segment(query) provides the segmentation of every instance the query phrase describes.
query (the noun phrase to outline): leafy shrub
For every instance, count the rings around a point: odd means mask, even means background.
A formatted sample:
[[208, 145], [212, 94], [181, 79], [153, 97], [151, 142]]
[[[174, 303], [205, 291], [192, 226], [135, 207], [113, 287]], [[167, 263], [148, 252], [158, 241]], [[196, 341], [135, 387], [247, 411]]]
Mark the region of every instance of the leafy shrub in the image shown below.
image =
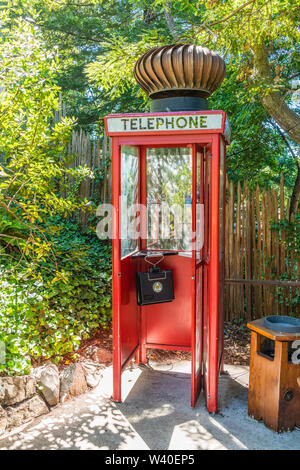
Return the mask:
[[38, 271], [35, 264], [32, 269], [16, 267], [16, 275], [7, 270], [8, 266], [2, 266], [2, 272], [0, 300], [0, 341], [4, 342], [6, 350], [5, 362], [0, 365], [0, 373], [13, 375], [30, 373], [32, 363], [48, 359], [58, 362], [64, 354], [76, 352], [81, 340], [88, 337], [100, 325], [105, 327], [111, 322], [111, 245], [98, 240], [93, 232], [81, 233], [75, 223], [65, 222], [57, 218], [49, 223], [46, 231], [51, 244], [55, 249], [55, 254], [60, 271], [58, 276], [53, 277], [51, 267], [41, 260]]
[[[60, 67], [56, 50], [48, 51], [38, 30], [22, 18], [16, 18], [10, 8], [0, 10], [0, 17], [3, 33], [0, 39], [1, 84], [0, 89], [0, 252], [1, 259], [0, 296], [0, 356], [3, 356], [1, 343], [6, 347], [6, 358], [0, 358], [0, 373], [17, 374], [28, 373], [33, 361], [37, 362], [50, 358], [58, 362], [65, 353], [75, 352], [82, 338], [86, 337], [100, 325], [106, 326], [111, 319], [110, 246], [98, 240], [94, 232], [80, 233], [78, 226], [61, 218], [75, 214], [91, 205], [89, 201], [81, 200], [78, 194], [78, 187], [85, 177], [94, 176], [88, 167], [69, 168], [66, 163], [65, 147], [70, 138], [75, 122], [74, 118], [64, 118], [58, 123], [53, 122], [53, 111], [59, 109], [59, 88], [57, 84], [57, 77]], [[71, 191], [68, 183], [69, 179], [73, 182]], [[57, 217], [49, 220], [49, 213]], [[101, 177], [100, 168], [96, 177]], [[33, 19], [37, 15], [31, 11]]]

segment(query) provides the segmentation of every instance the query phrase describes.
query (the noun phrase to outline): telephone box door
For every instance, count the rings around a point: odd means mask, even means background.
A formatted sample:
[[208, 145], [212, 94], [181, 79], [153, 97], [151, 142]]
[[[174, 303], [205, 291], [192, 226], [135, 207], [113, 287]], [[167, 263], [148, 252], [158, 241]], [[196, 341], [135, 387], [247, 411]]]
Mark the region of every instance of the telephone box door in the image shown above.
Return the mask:
[[113, 217], [113, 313], [114, 346], [113, 350], [114, 388], [113, 395], [115, 401], [121, 401], [121, 376], [122, 370], [128, 362], [138, 350], [139, 344], [139, 308], [136, 301], [136, 287], [135, 282], [136, 262], [130, 255], [138, 249], [139, 240], [132, 230], [132, 216], [129, 209], [139, 202], [139, 147], [126, 145], [118, 146], [114, 138], [113, 147], [113, 203], [115, 210]]
[[204, 249], [203, 296], [203, 371], [204, 389], [207, 407], [209, 412], [218, 412], [218, 377], [222, 361], [223, 331], [224, 326], [223, 309], [223, 288], [222, 290], [224, 259], [224, 192], [225, 150], [222, 146], [221, 136], [214, 136], [211, 148], [208, 148], [205, 154], [204, 167], [204, 201], [205, 223]]
[[203, 185], [204, 181], [203, 166], [203, 150], [199, 145], [194, 145], [193, 160], [193, 256], [194, 275], [193, 276], [194, 302], [192, 314], [192, 363], [191, 386], [191, 404], [193, 408], [196, 404], [197, 400], [201, 390], [202, 358], [202, 319], [203, 297], [203, 254], [204, 232], [204, 192]]

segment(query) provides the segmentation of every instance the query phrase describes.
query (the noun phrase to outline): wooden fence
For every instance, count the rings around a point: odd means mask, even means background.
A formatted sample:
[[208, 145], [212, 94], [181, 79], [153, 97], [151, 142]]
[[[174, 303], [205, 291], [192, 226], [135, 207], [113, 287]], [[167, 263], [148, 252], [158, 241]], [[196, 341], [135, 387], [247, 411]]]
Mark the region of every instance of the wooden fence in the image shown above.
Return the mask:
[[[285, 245], [279, 242], [280, 237], [284, 242], [286, 235], [284, 231], [280, 233], [269, 228], [272, 220], [276, 222], [285, 218], [289, 209], [289, 202], [285, 199], [284, 188], [284, 180], [281, 176], [280, 191], [260, 189], [258, 185], [252, 192], [247, 183], [234, 185], [233, 181], [227, 182], [225, 265], [225, 278], [227, 282], [225, 288], [225, 319], [230, 320], [240, 318], [255, 319], [263, 315], [278, 314], [300, 314], [300, 304], [289, 306], [299, 288], [296, 282], [288, 286], [274, 284], [284, 274], [287, 280], [300, 281], [300, 262], [295, 260], [293, 253], [288, 251]], [[259, 280], [272, 280], [273, 284], [265, 282], [260, 284]], [[254, 283], [238, 281], [254, 280]]]
[[[70, 157], [66, 166], [69, 168], [75, 168], [79, 166], [85, 166], [92, 170], [94, 177], [90, 178], [86, 177], [79, 185], [78, 192], [81, 199], [93, 200], [97, 205], [101, 202], [111, 202], [111, 140], [104, 135], [102, 138], [92, 139], [90, 135], [81, 131], [77, 132], [73, 131], [71, 142], [67, 145], [67, 153]], [[80, 222], [82, 226], [86, 225], [89, 216], [88, 212], [80, 212]], [[71, 178], [68, 184], [71, 188], [74, 182]]]
[[[296, 293], [298, 287], [294, 285], [286, 286], [270, 285], [258, 282], [269, 280], [276, 281], [285, 273], [287, 280], [300, 280], [300, 262], [296, 262], [293, 255], [279, 241], [277, 232], [270, 230], [270, 220], [278, 221], [286, 217], [289, 209], [287, 200], [284, 193], [284, 181], [282, 176], [279, 191], [261, 189], [257, 186], [252, 192], [246, 182], [235, 185], [232, 181], [227, 181], [226, 215], [225, 278], [227, 280], [225, 288], [225, 319], [230, 320], [242, 318], [255, 319], [267, 314], [288, 314], [300, 312], [300, 305], [291, 307], [288, 305]], [[100, 139], [92, 140], [90, 136], [81, 131], [73, 133], [72, 140], [68, 147], [67, 152], [74, 157], [69, 166], [75, 167], [79, 165], [91, 168], [95, 175], [94, 179], [86, 178], [80, 185], [78, 190], [81, 198], [92, 199], [97, 203], [102, 202], [111, 202], [111, 140], [104, 136]], [[88, 213], [81, 213], [80, 221], [83, 226], [87, 223]], [[103, 175], [102, 179], [97, 178], [97, 173]], [[285, 301], [280, 304], [280, 297], [284, 297]], [[285, 233], [281, 233], [282, 239], [285, 240]]]

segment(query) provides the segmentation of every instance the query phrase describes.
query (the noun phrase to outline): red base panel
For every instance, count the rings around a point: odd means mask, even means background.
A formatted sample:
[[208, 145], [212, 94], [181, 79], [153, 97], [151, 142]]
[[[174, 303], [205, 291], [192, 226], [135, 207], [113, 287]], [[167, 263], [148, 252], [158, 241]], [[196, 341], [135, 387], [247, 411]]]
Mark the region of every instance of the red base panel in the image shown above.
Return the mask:
[[185, 346], [172, 345], [158, 344], [154, 344], [148, 343], [144, 345], [146, 347], [144, 348], [153, 349], [172, 350], [187, 351], [191, 351], [191, 347]]

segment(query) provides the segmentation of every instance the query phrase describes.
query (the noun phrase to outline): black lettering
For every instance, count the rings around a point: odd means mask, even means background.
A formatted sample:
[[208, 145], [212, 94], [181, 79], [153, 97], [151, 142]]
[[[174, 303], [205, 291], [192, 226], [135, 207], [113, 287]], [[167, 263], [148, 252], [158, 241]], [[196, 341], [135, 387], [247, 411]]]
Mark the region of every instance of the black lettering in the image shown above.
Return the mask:
[[207, 121], [207, 116], [200, 116], [200, 128], [207, 128], [207, 124], [206, 119]]
[[146, 130], [147, 128], [148, 127], [143, 127], [142, 124], [142, 118], [139, 118], [139, 129], [142, 130]]
[[137, 118], [131, 118], [130, 123], [130, 129], [133, 130], [137, 130]]
[[149, 130], [153, 130], [155, 129], [154, 124], [154, 118], [147, 118], [147, 122], [148, 128]]
[[160, 129], [158, 128], [161, 127], [163, 125], [164, 121], [164, 119], [159, 117], [157, 118], [156, 119], [156, 129]]
[[189, 127], [198, 128], [198, 116], [190, 116], [189, 119]]
[[166, 122], [165, 120], [166, 128], [169, 129], [169, 124], [171, 127], [171, 129], [174, 129], [174, 117], [169, 118], [169, 120], [166, 116]]
[[122, 117], [121, 122], [123, 122], [123, 126], [124, 130], [127, 130], [127, 125], [126, 124], [128, 120], [129, 122], [129, 119], [127, 118], [123, 118]]
[[[178, 119], [177, 117], [176, 124], [179, 128], [183, 128], [187, 126], [187, 121], [185, 117], [179, 117]], [[183, 125], [181, 125], [178, 123], [182, 120], [184, 121]]]

